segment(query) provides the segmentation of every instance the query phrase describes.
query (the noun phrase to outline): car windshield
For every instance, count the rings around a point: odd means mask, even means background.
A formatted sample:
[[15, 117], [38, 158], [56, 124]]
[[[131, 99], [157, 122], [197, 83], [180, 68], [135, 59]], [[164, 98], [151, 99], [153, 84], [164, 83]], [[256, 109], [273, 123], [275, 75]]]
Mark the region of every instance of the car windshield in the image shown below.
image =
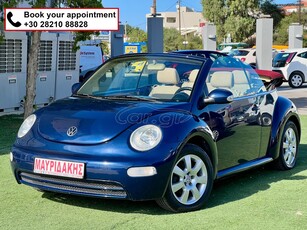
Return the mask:
[[196, 60], [185, 58], [170, 57], [150, 55], [136, 55], [126, 57], [116, 58], [106, 63], [85, 82], [75, 95], [100, 98], [134, 100], [164, 101], [181, 102], [189, 101], [198, 73], [201, 68], [203, 61]]

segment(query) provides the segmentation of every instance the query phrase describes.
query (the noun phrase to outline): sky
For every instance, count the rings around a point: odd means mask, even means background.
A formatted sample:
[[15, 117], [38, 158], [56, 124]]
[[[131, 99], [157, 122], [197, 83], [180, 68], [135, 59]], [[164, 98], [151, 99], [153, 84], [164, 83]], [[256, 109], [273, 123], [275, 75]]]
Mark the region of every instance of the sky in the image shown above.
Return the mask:
[[[141, 29], [145, 30], [146, 26], [146, 14], [150, 13], [150, 8], [153, 4], [153, 0], [102, 0], [103, 6], [106, 8], [113, 8], [111, 7], [119, 8], [120, 20], [122, 24], [126, 23], [132, 26], [136, 27], [140, 27]], [[174, 11], [175, 13], [176, 9], [177, 0], [156, 0], [157, 8], [157, 12]], [[192, 8], [196, 11], [202, 12], [201, 0], [181, 0], [181, 5], [186, 6]]]
[[[103, 6], [106, 8], [119, 8], [120, 18], [121, 23], [124, 24], [126, 23], [132, 26], [141, 28], [141, 29], [145, 30], [146, 26], [146, 14], [150, 13], [150, 8], [154, 2], [151, 0], [102, 0]], [[157, 12], [176, 11], [177, 0], [156, 0], [157, 4]], [[202, 10], [201, 0], [181, 0], [181, 6], [186, 6], [192, 8], [196, 11], [201, 12]], [[274, 2], [277, 4], [294, 3], [298, 0], [275, 0]]]

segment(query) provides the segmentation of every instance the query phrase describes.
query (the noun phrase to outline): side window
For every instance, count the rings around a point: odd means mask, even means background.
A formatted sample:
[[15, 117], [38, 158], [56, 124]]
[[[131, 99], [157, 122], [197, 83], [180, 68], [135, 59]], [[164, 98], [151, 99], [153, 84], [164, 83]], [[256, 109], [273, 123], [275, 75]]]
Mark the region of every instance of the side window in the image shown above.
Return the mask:
[[250, 74], [243, 69], [234, 70], [232, 71], [234, 80], [234, 85], [232, 89], [234, 96], [234, 97], [238, 97], [247, 95], [251, 93]]
[[233, 92], [234, 82], [233, 72], [231, 71], [235, 70], [240, 69], [241, 65], [241, 62], [236, 59], [229, 56], [224, 56], [216, 59], [213, 63], [208, 76], [206, 80], [206, 85], [208, 92], [209, 93], [215, 89], [226, 89], [232, 92]]
[[299, 54], [296, 56], [307, 59], [307, 52], [304, 52]]
[[244, 94], [245, 95], [252, 95], [258, 93], [264, 92], [267, 91], [265, 86], [264, 85], [262, 80], [260, 77], [251, 66], [247, 64], [243, 64], [244, 66], [244, 70], [246, 74], [250, 87]]
[[233, 94], [235, 98], [244, 96], [253, 95], [259, 92], [266, 90], [260, 78], [256, 72], [247, 64], [245, 64], [238, 60], [234, 58], [230, 57], [221, 57], [214, 61], [206, 81], [206, 85], [209, 93], [216, 88], [220, 88], [230, 90]]
[[242, 63], [244, 69], [240, 70], [236, 70], [232, 71], [234, 79], [234, 85], [232, 89], [234, 96], [235, 97], [239, 97], [253, 95], [257, 93], [266, 91], [266, 89], [261, 79], [254, 69], [252, 69], [249, 65], [245, 64]]

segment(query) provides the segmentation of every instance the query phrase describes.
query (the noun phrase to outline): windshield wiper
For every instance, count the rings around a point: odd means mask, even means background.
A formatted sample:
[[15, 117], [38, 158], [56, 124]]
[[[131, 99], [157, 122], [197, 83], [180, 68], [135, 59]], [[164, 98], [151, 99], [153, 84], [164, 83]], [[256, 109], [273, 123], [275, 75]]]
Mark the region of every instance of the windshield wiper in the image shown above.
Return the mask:
[[95, 99], [102, 99], [106, 97], [104, 97], [91, 95], [89, 94], [74, 94], [71, 96], [78, 97], [92, 98]]
[[141, 96], [127, 95], [108, 95], [110, 96], [105, 96], [105, 98], [116, 99], [124, 99], [129, 100], [144, 101], [155, 101], [158, 99], [156, 98], [150, 98]]
[[71, 96], [80, 97], [90, 98], [97, 99], [108, 99], [115, 100], [120, 99], [127, 100], [144, 101], [155, 101], [159, 98], [150, 98], [141, 96], [127, 95], [108, 95], [98, 96], [87, 94], [74, 94]]

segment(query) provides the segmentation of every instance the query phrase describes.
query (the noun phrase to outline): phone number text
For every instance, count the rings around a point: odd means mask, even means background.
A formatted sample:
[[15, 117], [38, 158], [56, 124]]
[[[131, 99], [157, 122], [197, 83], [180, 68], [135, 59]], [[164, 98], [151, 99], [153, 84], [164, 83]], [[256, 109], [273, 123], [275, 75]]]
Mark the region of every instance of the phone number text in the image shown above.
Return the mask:
[[84, 28], [88, 27], [88, 22], [86, 21], [64, 21], [66, 22], [60, 21], [39, 21], [41, 22], [33, 21], [28, 21], [30, 22], [26, 22], [25, 25], [26, 26], [30, 28], [38, 28], [36, 27], [45, 28], [64, 28], [62, 27], [71, 28]]

